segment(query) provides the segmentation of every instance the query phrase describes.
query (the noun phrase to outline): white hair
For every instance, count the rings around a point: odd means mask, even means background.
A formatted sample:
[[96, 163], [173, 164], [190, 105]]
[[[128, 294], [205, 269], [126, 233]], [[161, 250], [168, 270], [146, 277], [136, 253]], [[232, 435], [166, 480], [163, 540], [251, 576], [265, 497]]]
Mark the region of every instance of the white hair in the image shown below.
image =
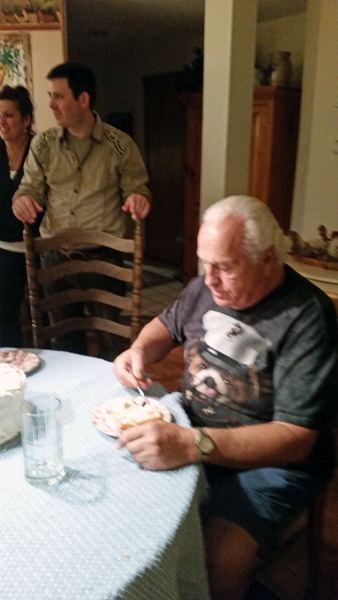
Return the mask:
[[231, 216], [235, 216], [242, 220], [245, 228], [245, 235], [243, 241], [243, 251], [256, 262], [260, 261], [265, 250], [270, 247], [274, 247], [277, 262], [281, 265], [284, 261], [286, 252], [284, 234], [277, 221], [268, 208], [263, 202], [250, 196], [239, 195], [237, 196], [230, 196], [215, 203], [208, 208], [204, 213], [202, 221], [204, 223], [219, 224], [227, 218]]

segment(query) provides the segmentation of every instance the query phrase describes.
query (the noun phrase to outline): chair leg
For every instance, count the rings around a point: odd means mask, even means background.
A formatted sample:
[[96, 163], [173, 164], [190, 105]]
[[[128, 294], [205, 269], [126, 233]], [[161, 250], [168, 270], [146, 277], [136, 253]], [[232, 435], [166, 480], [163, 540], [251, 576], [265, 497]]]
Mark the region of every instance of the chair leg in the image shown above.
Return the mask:
[[306, 596], [307, 600], [320, 600], [321, 584], [321, 547], [322, 541], [323, 519], [325, 499], [325, 494], [323, 491], [318, 497], [310, 509], [309, 515], [308, 532], [308, 571], [307, 592]]
[[23, 300], [21, 305], [20, 314], [20, 321], [22, 337], [22, 347], [29, 348], [33, 346], [32, 329], [32, 323], [31, 319], [30, 306], [29, 304], [27, 288], [26, 287]]
[[99, 341], [95, 331], [86, 331], [86, 335], [87, 351], [88, 356], [97, 357], [99, 357]]

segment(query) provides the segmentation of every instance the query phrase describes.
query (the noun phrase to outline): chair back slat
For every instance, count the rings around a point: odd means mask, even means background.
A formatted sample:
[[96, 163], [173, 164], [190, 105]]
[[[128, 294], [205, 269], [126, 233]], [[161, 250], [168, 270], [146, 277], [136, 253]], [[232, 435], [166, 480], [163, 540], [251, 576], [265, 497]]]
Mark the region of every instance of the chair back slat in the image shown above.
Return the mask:
[[49, 238], [35, 238], [34, 243], [35, 251], [40, 253], [60, 248], [69, 249], [74, 249], [96, 247], [105, 247], [125, 253], [134, 253], [134, 239], [124, 239], [105, 232], [94, 230], [85, 230], [69, 229]]
[[43, 339], [46, 341], [56, 337], [56, 338], [72, 332], [81, 330], [85, 331], [92, 330], [97, 330], [106, 332], [121, 336], [129, 339], [131, 334], [131, 327], [107, 320], [101, 317], [73, 317], [50, 325], [43, 328]]
[[[71, 261], [51, 266], [39, 271], [38, 276], [39, 282], [43, 284], [52, 282], [62, 277], [74, 275], [81, 273], [92, 273], [99, 274], [114, 278], [126, 282], [132, 282], [133, 278], [133, 274], [132, 270], [114, 265], [104, 261], [96, 260], [90, 260], [86, 261], [78, 260], [71, 260]], [[28, 276], [30, 273], [29, 269], [27, 269]]]
[[50, 311], [66, 305], [78, 302], [84, 302], [89, 301], [94, 302], [98, 302], [125, 310], [131, 311], [132, 307], [132, 299], [123, 297], [103, 290], [93, 289], [82, 290], [78, 289], [71, 290], [66, 290], [39, 300], [42, 311]]

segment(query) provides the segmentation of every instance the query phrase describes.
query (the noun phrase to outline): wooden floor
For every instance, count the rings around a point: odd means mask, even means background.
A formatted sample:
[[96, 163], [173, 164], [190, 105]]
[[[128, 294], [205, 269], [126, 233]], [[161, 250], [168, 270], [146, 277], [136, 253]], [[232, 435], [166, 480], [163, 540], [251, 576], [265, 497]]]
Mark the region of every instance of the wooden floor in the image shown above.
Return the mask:
[[[264, 570], [259, 578], [269, 590], [275, 594], [280, 600], [307, 600], [305, 593], [306, 581], [306, 533], [304, 530], [297, 538], [288, 550], [274, 563]], [[328, 489], [324, 520], [321, 568], [322, 574], [322, 589], [318, 600], [338, 600], [338, 469], [336, 469], [334, 477]], [[159, 381], [170, 391], [177, 391], [183, 370], [183, 348], [177, 347], [163, 361], [149, 368], [149, 372], [154, 374], [155, 380]]]

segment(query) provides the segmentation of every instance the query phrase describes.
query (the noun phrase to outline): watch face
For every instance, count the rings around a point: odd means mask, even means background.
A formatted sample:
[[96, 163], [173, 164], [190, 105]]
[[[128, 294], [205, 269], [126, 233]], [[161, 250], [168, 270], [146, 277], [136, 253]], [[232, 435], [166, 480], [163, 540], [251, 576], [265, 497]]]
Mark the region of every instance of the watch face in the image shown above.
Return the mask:
[[203, 435], [199, 443], [199, 448], [202, 453], [204, 453], [209, 454], [214, 448], [214, 444], [211, 439], [207, 436]]

